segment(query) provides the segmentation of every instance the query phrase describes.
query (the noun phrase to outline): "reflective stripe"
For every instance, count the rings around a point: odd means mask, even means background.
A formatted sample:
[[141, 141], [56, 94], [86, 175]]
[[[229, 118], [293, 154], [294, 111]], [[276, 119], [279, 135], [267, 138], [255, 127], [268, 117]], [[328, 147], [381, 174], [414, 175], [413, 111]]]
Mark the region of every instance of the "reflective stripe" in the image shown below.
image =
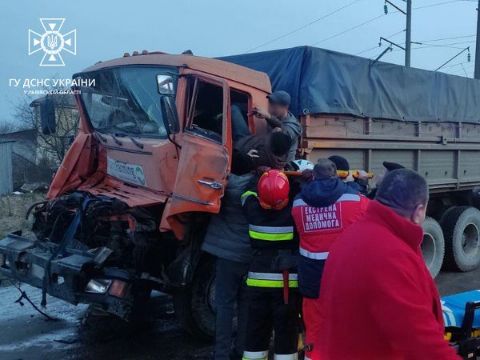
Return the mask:
[[297, 360], [298, 358], [298, 353], [293, 353], [295, 354], [274, 354], [274, 360]]
[[243, 355], [242, 360], [267, 360], [268, 358], [268, 350], [264, 351], [253, 352], [249, 351], [244, 351]]
[[346, 193], [348, 194], [343, 194], [338, 200], [337, 198], [337, 202], [346, 201], [353, 201], [357, 202], [360, 201], [360, 196], [357, 194], [352, 194]]
[[273, 234], [284, 233], [292, 232], [294, 231], [293, 226], [267, 226], [249, 225], [249, 229], [256, 232], [260, 232]]
[[[283, 279], [282, 281], [274, 280], [268, 280], [252, 279], [248, 278], [246, 282], [247, 286], [255, 287], [272, 288], [283, 288], [284, 284], [283, 283]], [[289, 289], [290, 288], [298, 288], [298, 280], [290, 280], [288, 284]]]
[[[346, 201], [351, 201], [358, 202], [362, 199], [359, 195], [355, 194], [344, 194], [339, 198], [337, 199], [335, 203]], [[304, 206], [316, 207], [307, 204], [303, 199], [299, 198], [295, 199], [293, 203], [293, 207]], [[324, 206], [327, 207], [329, 206]]]
[[249, 230], [249, 236], [253, 239], [263, 240], [270, 241], [279, 241], [292, 240], [294, 236], [293, 232], [285, 233], [275, 233], [273, 234], [260, 232]]
[[256, 192], [252, 191], [248, 191], [244, 192], [241, 196], [241, 202], [243, 206], [246, 200], [249, 196], [253, 196], [257, 197], [258, 196]]
[[[265, 280], [276, 280], [283, 281], [283, 274], [277, 273], [266, 273], [252, 272], [248, 272], [248, 278], [254, 279]], [[297, 274], [293, 273], [289, 273], [289, 280], [297, 280], [298, 278]]]
[[307, 206], [309, 205], [305, 203], [303, 199], [299, 198], [297, 199], [295, 199], [293, 203], [293, 207], [303, 206]]
[[324, 260], [328, 258], [329, 252], [311, 252], [301, 247], [299, 249], [300, 256], [301, 255], [308, 258], [316, 260]]

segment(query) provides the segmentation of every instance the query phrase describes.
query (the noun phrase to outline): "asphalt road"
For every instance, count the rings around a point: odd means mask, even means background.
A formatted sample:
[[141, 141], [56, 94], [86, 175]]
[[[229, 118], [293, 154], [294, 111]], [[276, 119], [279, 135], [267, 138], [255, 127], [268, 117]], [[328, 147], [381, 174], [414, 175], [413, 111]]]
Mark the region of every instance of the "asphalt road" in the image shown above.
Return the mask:
[[[157, 307], [151, 323], [141, 328], [135, 328], [110, 318], [86, 316], [87, 306], [73, 306], [53, 298], [48, 298], [47, 313], [57, 320], [49, 321], [39, 314], [24, 300], [24, 307], [15, 302], [20, 294], [15, 287], [0, 287], [0, 360], [61, 359], [128, 359], [143, 360], [156, 359], [175, 360], [206, 359], [211, 350], [210, 345], [193, 339], [182, 332], [176, 321], [169, 298], [163, 295], [156, 299]], [[436, 280], [442, 296], [472, 289], [480, 289], [480, 269], [469, 273], [441, 273]], [[41, 291], [24, 285], [23, 288], [35, 304], [39, 304], [41, 299]]]

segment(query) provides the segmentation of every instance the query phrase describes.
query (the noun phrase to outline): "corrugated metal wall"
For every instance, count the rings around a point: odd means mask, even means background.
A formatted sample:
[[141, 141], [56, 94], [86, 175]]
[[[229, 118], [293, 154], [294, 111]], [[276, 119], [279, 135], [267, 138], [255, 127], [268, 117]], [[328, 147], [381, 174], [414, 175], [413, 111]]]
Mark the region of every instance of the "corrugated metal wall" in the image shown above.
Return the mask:
[[13, 190], [12, 167], [12, 148], [13, 142], [1, 142], [0, 145], [0, 196], [7, 193], [11, 193]]

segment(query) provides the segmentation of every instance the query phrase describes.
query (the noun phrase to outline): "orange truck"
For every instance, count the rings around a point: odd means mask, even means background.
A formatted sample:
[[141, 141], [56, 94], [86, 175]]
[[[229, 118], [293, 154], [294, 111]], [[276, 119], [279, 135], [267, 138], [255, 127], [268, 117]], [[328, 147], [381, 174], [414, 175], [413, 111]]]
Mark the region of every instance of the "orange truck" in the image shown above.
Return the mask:
[[[298, 156], [311, 160], [334, 154], [344, 155], [350, 162], [351, 167], [381, 173], [383, 160], [395, 161], [420, 172], [429, 181], [431, 197], [423, 247], [425, 259], [434, 276], [444, 264], [465, 271], [476, 268], [480, 262], [480, 213], [475, 189], [480, 183], [480, 124], [474, 119], [476, 102], [461, 104], [461, 92], [469, 88], [480, 96], [480, 88], [474, 80], [445, 76], [449, 86], [446, 90], [444, 76], [417, 69], [409, 69], [318, 49], [302, 47], [269, 53], [252, 54], [222, 59], [209, 59], [186, 54], [176, 55], [145, 51], [98, 63], [73, 76], [75, 95], [80, 117], [79, 131], [52, 182], [45, 201], [32, 206], [34, 240], [15, 232], [0, 241], [0, 273], [12, 279], [29, 284], [42, 290], [44, 303], [48, 294], [74, 304], [86, 303], [127, 320], [144, 316], [152, 290], [173, 294], [176, 313], [187, 330], [196, 335], [211, 336], [214, 331], [214, 275], [211, 257], [199, 251], [209, 218], [219, 211], [232, 160], [232, 104], [239, 108], [252, 134], [262, 134], [268, 132], [266, 122], [251, 115], [253, 106], [266, 108], [272, 80], [274, 88], [292, 93], [292, 110], [301, 120], [303, 132]], [[47, 96], [40, 106], [42, 128], [46, 133], [56, 131], [54, 103]], [[443, 94], [448, 105], [473, 106], [472, 111], [445, 112], [444, 105], [436, 100]]]
[[[254, 106], [266, 107], [271, 87], [268, 75], [230, 63], [188, 55], [169, 55], [158, 52], [122, 56], [118, 59], [99, 63], [74, 76], [77, 103], [80, 115], [78, 134], [53, 179], [45, 201], [33, 206], [35, 241], [13, 233], [0, 242], [0, 271], [7, 276], [40, 288], [43, 292], [75, 304], [88, 303], [125, 319], [131, 319], [144, 309], [144, 301], [153, 289], [174, 294], [176, 311], [187, 329], [199, 335], [211, 335], [213, 331], [213, 292], [211, 260], [198, 252], [209, 214], [218, 213], [231, 164], [232, 138], [230, 111], [232, 101], [241, 108], [252, 134], [266, 132], [266, 122], [249, 114]], [[53, 105], [47, 97], [40, 107], [42, 129], [47, 132], [56, 131]]]

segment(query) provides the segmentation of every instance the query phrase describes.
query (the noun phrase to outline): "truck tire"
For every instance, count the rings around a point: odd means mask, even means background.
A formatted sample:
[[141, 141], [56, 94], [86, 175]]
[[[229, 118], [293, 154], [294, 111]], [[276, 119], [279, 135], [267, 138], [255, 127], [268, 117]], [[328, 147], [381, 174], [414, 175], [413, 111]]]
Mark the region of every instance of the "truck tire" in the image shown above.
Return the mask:
[[443, 263], [445, 252], [445, 242], [442, 229], [438, 222], [432, 218], [427, 217], [423, 225], [424, 234], [421, 246], [422, 251], [425, 262], [431, 274], [432, 278], [436, 277], [440, 271]]
[[480, 211], [474, 207], [464, 206], [459, 206], [448, 209], [442, 217], [440, 222], [445, 235], [445, 268], [453, 270], [459, 270], [464, 272], [476, 269], [480, 264]]
[[183, 328], [190, 334], [196, 338], [207, 341], [211, 341], [215, 333], [215, 316], [214, 301], [215, 289], [214, 285], [215, 281], [215, 264], [213, 258], [205, 258], [200, 261], [191, 285], [175, 292], [173, 296], [174, 302], [175, 313]]

